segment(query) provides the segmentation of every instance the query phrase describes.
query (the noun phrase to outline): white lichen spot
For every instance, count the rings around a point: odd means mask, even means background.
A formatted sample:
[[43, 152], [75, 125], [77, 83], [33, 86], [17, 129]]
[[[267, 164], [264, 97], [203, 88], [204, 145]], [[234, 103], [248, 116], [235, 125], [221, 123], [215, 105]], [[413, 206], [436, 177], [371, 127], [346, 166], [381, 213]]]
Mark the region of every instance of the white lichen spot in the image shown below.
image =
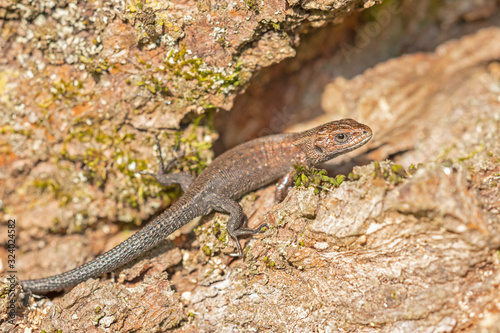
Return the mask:
[[83, 182], [85, 182], [89, 179], [82, 173], [84, 172], [79, 172], [78, 175], [80, 181]]
[[183, 292], [181, 295], [181, 297], [184, 301], [188, 301], [187, 302], [191, 300], [191, 297], [192, 293], [188, 291], [187, 292]]
[[40, 139], [38, 139], [34, 141], [33, 146], [33, 150], [39, 150], [42, 144], [42, 140]]
[[77, 58], [74, 54], [70, 54], [69, 56], [65, 58], [65, 62], [68, 64], [73, 64], [77, 62]]
[[42, 71], [46, 68], [46, 64], [40, 60], [37, 60], [35, 61], [38, 71]]
[[75, 216], [75, 219], [77, 223], [80, 222], [80, 224], [83, 220], [83, 215], [81, 213], [77, 213]]
[[28, 121], [32, 124], [36, 123], [38, 119], [38, 118], [35, 112], [30, 112], [29, 116], [28, 117]]
[[314, 244], [314, 248], [320, 250], [324, 250], [328, 248], [329, 246], [327, 242], [317, 242]]
[[[379, 230], [384, 226], [383, 224], [375, 223], [371, 223], [368, 228], [366, 232], [366, 234], [371, 234]], [[409, 209], [409, 207], [406, 208]]]
[[229, 288], [232, 284], [231, 280], [227, 278], [226, 279], [220, 282], [217, 282], [213, 284], [213, 287], [217, 289], [222, 290]]
[[46, 24], [47, 20], [45, 16], [43, 15], [39, 15], [35, 18], [34, 23], [37, 26], [44, 26]]
[[102, 327], [108, 328], [110, 327], [112, 323], [116, 321], [115, 317], [113, 316], [107, 316], [102, 318], [98, 321], [104, 326]]
[[33, 30], [29, 29], [28, 29], [26, 33], [26, 39], [29, 40], [33, 39], [34, 35]]

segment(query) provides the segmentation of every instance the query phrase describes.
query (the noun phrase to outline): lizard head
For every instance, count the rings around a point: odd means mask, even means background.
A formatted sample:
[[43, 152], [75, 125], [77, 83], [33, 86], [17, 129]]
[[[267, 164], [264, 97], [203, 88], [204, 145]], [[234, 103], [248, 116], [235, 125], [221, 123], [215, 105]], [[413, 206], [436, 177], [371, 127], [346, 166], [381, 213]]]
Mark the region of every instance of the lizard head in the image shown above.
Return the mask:
[[351, 119], [343, 119], [336, 121], [330, 122], [317, 127], [309, 131], [311, 137], [308, 157], [314, 164], [324, 162], [344, 153], [351, 151], [360, 147], [367, 143], [372, 138], [372, 131], [368, 126], [359, 123]]

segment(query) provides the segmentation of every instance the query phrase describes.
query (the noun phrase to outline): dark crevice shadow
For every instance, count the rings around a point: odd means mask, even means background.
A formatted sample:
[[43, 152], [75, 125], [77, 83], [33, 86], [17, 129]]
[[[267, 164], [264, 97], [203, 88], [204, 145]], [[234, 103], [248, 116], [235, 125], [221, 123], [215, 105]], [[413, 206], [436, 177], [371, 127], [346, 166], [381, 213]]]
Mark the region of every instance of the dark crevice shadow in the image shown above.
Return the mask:
[[[500, 25], [500, 13], [498, 9], [487, 18], [470, 21], [461, 20], [447, 26], [442, 23], [443, 18], [431, 17], [425, 25], [417, 29], [410, 25], [418, 20], [415, 16], [415, 8], [422, 10], [416, 5], [402, 1], [398, 12], [392, 15], [388, 24], [376, 35], [370, 38], [366, 46], [360, 47], [356, 44], [365, 28], [377, 22], [377, 11], [387, 9], [384, 5], [376, 6], [369, 10], [346, 17], [342, 23], [337, 25], [330, 24], [301, 35], [296, 57], [286, 59], [274, 65], [262, 69], [254, 75], [244, 93], [236, 97], [231, 112], [220, 111], [215, 116], [215, 126], [221, 137], [214, 143], [214, 150], [217, 155], [234, 146], [263, 135], [283, 132], [288, 127], [314, 119], [324, 114], [321, 104], [322, 93], [325, 87], [338, 77], [342, 77], [348, 80], [383, 62], [395, 57], [420, 52], [434, 52], [439, 45], [450, 40], [474, 33], [483, 28]], [[346, 54], [345, 45], [357, 50], [350, 55]], [[401, 37], [401, 29], [406, 33]]]

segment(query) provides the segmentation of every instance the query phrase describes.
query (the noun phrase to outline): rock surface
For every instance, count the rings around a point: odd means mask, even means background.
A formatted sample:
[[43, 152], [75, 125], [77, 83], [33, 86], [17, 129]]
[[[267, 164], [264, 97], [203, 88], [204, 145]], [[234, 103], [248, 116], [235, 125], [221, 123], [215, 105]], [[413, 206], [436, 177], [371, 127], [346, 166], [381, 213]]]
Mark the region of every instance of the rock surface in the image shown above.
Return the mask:
[[[294, 47], [299, 44], [301, 31], [333, 21], [340, 22], [348, 13], [373, 6], [381, 1], [346, 0], [336, 1], [270, 1], [241, 0], [231, 2], [215, 0], [163, 1], [135, 1], [22, 0], [18, 1], [0, 1], [1, 33], [0, 44], [4, 56], [0, 60], [0, 108], [5, 111], [0, 114], [0, 140], [2, 149], [0, 159], [0, 186], [1, 204], [10, 216], [16, 216], [28, 230], [22, 243], [28, 243], [29, 238], [44, 239], [45, 230], [50, 229], [57, 232], [80, 232], [103, 220], [139, 224], [157, 211], [162, 202], [157, 196], [168, 199], [155, 184], [138, 176], [136, 171], [157, 166], [152, 149], [154, 133], [162, 132], [161, 141], [164, 147], [175, 146], [186, 154], [180, 167], [197, 174], [212, 158], [211, 145], [217, 136], [208, 124], [216, 112], [230, 109], [236, 95], [244, 89], [255, 72], [264, 66], [268, 66], [295, 55]], [[36, 228], [31, 228], [27, 221], [36, 220]]]

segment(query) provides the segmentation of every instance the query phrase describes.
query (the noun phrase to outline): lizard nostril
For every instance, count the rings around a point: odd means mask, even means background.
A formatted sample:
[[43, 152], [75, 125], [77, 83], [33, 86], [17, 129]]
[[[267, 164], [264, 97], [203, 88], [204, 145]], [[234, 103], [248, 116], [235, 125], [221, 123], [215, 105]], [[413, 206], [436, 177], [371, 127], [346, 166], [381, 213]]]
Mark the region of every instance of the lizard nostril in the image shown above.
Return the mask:
[[364, 129], [363, 134], [365, 134], [366, 136], [367, 132], [366, 129], [365, 131]]

